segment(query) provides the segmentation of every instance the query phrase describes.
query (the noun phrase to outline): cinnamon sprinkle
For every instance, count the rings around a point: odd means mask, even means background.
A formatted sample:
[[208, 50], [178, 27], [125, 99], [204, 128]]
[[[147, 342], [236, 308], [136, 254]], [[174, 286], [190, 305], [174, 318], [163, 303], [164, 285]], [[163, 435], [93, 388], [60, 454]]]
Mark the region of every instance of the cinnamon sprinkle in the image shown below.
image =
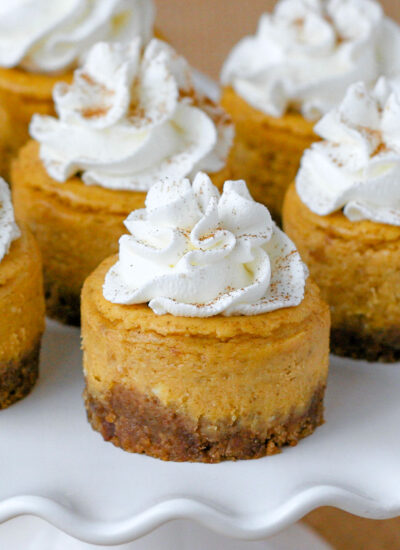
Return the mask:
[[109, 112], [110, 108], [108, 107], [87, 107], [89, 108], [82, 109], [81, 113], [84, 118], [90, 119], [100, 117], [105, 115]]

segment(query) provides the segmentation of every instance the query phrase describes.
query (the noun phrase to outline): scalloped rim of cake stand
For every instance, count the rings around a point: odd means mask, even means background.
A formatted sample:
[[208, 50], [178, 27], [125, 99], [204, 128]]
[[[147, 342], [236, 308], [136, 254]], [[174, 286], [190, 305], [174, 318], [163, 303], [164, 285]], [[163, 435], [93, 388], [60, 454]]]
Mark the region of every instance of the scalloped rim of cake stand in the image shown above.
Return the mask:
[[24, 515], [33, 515], [47, 521], [59, 529], [76, 538], [88, 543], [114, 545], [127, 543], [144, 536], [169, 521], [183, 519], [192, 520], [215, 532], [228, 537], [251, 541], [264, 539], [277, 533], [294, 523], [313, 510], [322, 506], [333, 506], [353, 514], [370, 519], [389, 519], [400, 515], [400, 503], [388, 505], [339, 487], [319, 485], [303, 490], [279, 507], [268, 518], [263, 515], [253, 516], [236, 516], [225, 513], [212, 506], [191, 498], [176, 498], [163, 501], [128, 519], [116, 522], [91, 521], [81, 516], [64, 506], [47, 498], [35, 496], [22, 496], [14, 497], [0, 503], [0, 523]]

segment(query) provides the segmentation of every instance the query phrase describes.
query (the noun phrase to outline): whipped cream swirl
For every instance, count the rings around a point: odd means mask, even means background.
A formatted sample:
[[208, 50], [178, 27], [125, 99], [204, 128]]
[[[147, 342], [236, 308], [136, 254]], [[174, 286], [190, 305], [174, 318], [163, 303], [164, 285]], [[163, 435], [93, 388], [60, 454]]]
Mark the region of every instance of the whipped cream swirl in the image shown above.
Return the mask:
[[0, 177], [0, 263], [8, 252], [12, 242], [20, 237], [20, 231], [15, 221], [13, 206], [12, 206], [10, 189], [4, 180]]
[[352, 221], [366, 220], [400, 226], [400, 80], [392, 81], [382, 78], [378, 82], [374, 89], [370, 90], [361, 82], [350, 87], [342, 103], [322, 118], [316, 126], [314, 131], [326, 141], [316, 143], [304, 154], [296, 182], [297, 191], [302, 201], [315, 213], [324, 216], [343, 208], [344, 215]]
[[137, 36], [147, 43], [152, 36], [155, 11], [153, 0], [0, 0], [0, 66], [9, 68], [18, 66], [31, 72], [55, 72], [65, 70], [82, 61], [83, 56], [92, 45], [101, 40], [127, 42]]
[[59, 119], [48, 116], [35, 115], [32, 120], [30, 130], [33, 137], [41, 143], [40, 155], [49, 175], [60, 183], [80, 171], [86, 185], [98, 185], [112, 189], [144, 191], [161, 178], [180, 179], [200, 170], [212, 173], [223, 169], [233, 138], [233, 127], [228, 116], [210, 100], [199, 93], [193, 87], [191, 70], [184, 59], [178, 56], [170, 46], [154, 38], [141, 56], [140, 42], [136, 40], [128, 45], [100, 43], [93, 47], [83, 68], [76, 71], [73, 85], [58, 83], [54, 90], [54, 99]]
[[341, 101], [349, 85], [362, 80], [373, 85], [380, 75], [393, 76], [400, 73], [400, 26], [385, 16], [379, 3], [374, 0], [280, 0], [272, 14], [264, 14], [260, 21], [257, 34], [244, 39], [235, 47], [225, 63], [222, 73], [222, 82], [233, 87], [236, 92], [254, 107], [272, 116], [280, 117], [290, 108], [300, 111], [307, 118], [313, 120], [318, 119]]
[[176, 316], [207, 317], [218, 315], [254, 315], [300, 304], [303, 299], [307, 272], [293, 243], [273, 222], [266, 207], [254, 201], [248, 191], [244, 181], [229, 181], [225, 183], [222, 196], [205, 173], [198, 173], [192, 184], [186, 179], [181, 181], [165, 180], [154, 185], [147, 195], [146, 208], [132, 212], [124, 223], [131, 234], [120, 238], [119, 260], [107, 273], [103, 289], [104, 297], [111, 302], [121, 304], [147, 303], [156, 314], [172, 314]]

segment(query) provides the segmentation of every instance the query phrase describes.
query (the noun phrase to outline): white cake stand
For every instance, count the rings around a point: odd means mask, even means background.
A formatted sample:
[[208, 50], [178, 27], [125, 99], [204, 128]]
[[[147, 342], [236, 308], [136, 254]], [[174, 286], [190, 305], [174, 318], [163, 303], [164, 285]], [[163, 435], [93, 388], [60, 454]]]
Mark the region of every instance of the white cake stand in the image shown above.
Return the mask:
[[[83, 385], [79, 331], [50, 322], [44, 337], [40, 380], [30, 396], [0, 413], [0, 523], [25, 514], [42, 518], [60, 530], [81, 541], [96, 545], [120, 545], [139, 539], [172, 520], [186, 520], [166, 526], [133, 545], [138, 550], [151, 548], [223, 549], [224, 536], [238, 539], [235, 543], [229, 541], [229, 548], [318, 550], [326, 547], [303, 528], [297, 527], [285, 535], [262, 543], [242, 543], [238, 541], [256, 541], [275, 535], [318, 506], [331, 505], [364, 517], [388, 518], [400, 515], [400, 440], [398, 436], [400, 421], [400, 365], [378, 365], [333, 358], [327, 396], [326, 424], [294, 448], [285, 449], [282, 454], [257, 460], [213, 465], [164, 462], [144, 456], [129, 454], [104, 441], [87, 423], [81, 396]], [[33, 519], [26, 520], [17, 519], [0, 528], [0, 547], [27, 550], [48, 550], [90, 548]], [[205, 544], [197, 547], [191, 540], [194, 536]], [[25, 534], [31, 543], [17, 542]], [[289, 539], [295, 539], [294, 545], [289, 545]]]
[[15, 550], [99, 550], [103, 549], [116, 550], [179, 550], [183, 549], [198, 550], [267, 550], [333, 550], [310, 530], [298, 524], [288, 528], [281, 534], [273, 536], [266, 541], [258, 542], [246, 542], [227, 538], [209, 531], [195, 523], [181, 520], [171, 522], [134, 542], [118, 546], [101, 546], [84, 543], [67, 535], [41, 520], [33, 517], [26, 517], [12, 520], [0, 527], [0, 547]]

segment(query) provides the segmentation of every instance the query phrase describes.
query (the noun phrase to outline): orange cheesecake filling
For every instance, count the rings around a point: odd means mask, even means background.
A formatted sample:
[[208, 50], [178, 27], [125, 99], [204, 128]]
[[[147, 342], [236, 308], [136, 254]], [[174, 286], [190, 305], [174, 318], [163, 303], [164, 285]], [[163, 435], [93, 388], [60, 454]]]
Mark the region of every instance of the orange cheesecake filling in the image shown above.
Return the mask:
[[303, 204], [293, 184], [287, 194], [284, 207], [284, 229], [296, 244], [304, 262], [308, 265], [311, 275], [320, 287], [322, 296], [331, 306], [333, 331], [342, 328], [359, 333], [360, 337], [382, 337], [382, 345], [392, 345], [400, 350], [400, 227], [367, 221], [353, 222], [347, 219], [341, 211], [325, 216], [316, 215]]
[[42, 273], [39, 249], [34, 239], [26, 227], [20, 225], [23, 235], [12, 243], [10, 250], [0, 263], [0, 312], [1, 316], [0, 331], [0, 369], [6, 367], [8, 362], [16, 362], [37, 347], [44, 329], [44, 307]]
[[272, 117], [252, 107], [231, 88], [227, 87], [223, 91], [221, 102], [222, 107], [231, 115], [236, 129], [234, 144], [228, 160], [228, 165], [231, 179], [243, 179], [247, 182], [250, 192], [255, 200], [264, 204], [268, 207], [273, 218], [280, 221], [284, 195], [288, 186], [293, 180], [297, 172], [303, 152], [315, 141], [319, 139], [313, 132], [314, 123], [306, 120], [302, 115], [293, 111], [286, 114], [282, 117]]
[[7, 137], [8, 163], [6, 169], [1, 173], [7, 178], [12, 157], [16, 156], [18, 150], [29, 138], [29, 124], [33, 115], [37, 113], [45, 115], [55, 115], [52, 96], [53, 86], [60, 80], [68, 82], [72, 81], [73, 72], [69, 72], [65, 74], [53, 75], [34, 73], [27, 72], [18, 68], [9, 68], [11, 69], [0, 68], [0, 102], [10, 122], [12, 130]]

